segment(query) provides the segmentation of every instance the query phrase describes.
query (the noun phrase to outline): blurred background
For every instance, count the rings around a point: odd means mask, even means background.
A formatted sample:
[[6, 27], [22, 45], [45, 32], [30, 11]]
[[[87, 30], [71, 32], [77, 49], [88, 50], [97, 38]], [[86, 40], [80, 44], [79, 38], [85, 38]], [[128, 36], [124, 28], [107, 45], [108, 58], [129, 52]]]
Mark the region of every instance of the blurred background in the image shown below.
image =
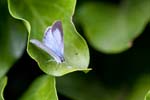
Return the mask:
[[[149, 46], [150, 41], [149, 36], [150, 38], [150, 26], [148, 22], [142, 29], [142, 32], [133, 39], [132, 43], [132, 47], [129, 48], [117, 53], [105, 53], [102, 49], [102, 51], [94, 47], [88, 39], [86, 33], [86, 29], [78, 20], [78, 12], [80, 7], [88, 1], [110, 3], [114, 5], [119, 5], [121, 2], [121, 0], [87, 0], [78, 0], [76, 8], [77, 10], [74, 15], [74, 22], [76, 27], [78, 31], [84, 38], [88, 44], [90, 55], [90, 62], [89, 67], [93, 69], [86, 74], [82, 72], [74, 72], [66, 75], [62, 77], [57, 77], [57, 88], [58, 92], [59, 100], [144, 100], [144, 96], [146, 92], [150, 89], [150, 44]], [[8, 83], [6, 87], [4, 92], [4, 96], [6, 100], [14, 100], [18, 99], [21, 95], [28, 87], [37, 76], [44, 74], [39, 68], [36, 62], [30, 58], [25, 49], [22, 57], [14, 64], [8, 72], [7, 75], [9, 78]]]

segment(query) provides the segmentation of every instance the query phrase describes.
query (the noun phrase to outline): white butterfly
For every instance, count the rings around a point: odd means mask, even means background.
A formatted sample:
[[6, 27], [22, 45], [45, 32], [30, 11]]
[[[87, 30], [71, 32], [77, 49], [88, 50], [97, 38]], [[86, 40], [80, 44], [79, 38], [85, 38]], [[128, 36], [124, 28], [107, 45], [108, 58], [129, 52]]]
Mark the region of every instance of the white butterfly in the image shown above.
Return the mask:
[[30, 40], [31, 43], [40, 48], [46, 52], [54, 58], [54, 59], [57, 63], [61, 63], [65, 61], [64, 54], [64, 45], [63, 32], [62, 25], [61, 21], [55, 21], [57, 22], [53, 23], [53, 25], [48, 27], [45, 32], [44, 35], [43, 40], [41, 43], [39, 40], [33, 39]]

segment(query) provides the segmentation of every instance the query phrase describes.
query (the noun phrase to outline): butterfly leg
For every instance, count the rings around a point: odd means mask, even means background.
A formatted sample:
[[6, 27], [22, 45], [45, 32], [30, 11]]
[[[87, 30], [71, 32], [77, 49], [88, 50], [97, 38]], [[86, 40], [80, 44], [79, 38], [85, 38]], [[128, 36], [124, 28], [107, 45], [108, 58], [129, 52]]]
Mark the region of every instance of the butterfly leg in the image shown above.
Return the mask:
[[51, 60], [46, 61], [46, 63], [55, 62], [55, 60], [53, 59], [49, 59]]

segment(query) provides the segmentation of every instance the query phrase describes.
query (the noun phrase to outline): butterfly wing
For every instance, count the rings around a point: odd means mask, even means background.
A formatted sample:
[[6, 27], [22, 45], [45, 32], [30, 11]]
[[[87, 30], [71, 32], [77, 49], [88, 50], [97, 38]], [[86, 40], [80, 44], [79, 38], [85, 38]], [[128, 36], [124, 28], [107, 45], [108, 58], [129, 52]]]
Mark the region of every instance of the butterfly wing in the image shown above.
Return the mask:
[[53, 38], [51, 29], [53, 28], [49, 27], [48, 27], [45, 32], [44, 35], [43, 40], [43, 44], [47, 46], [47, 47], [53, 51], [56, 51], [57, 49], [55, 43], [55, 39]]
[[53, 57], [54, 59], [56, 57], [55, 53], [52, 51], [42, 43], [39, 41], [35, 39], [31, 39], [30, 42], [39, 48], [43, 50]]
[[51, 26], [53, 27], [48, 27], [45, 32], [43, 40], [43, 44], [49, 48], [50, 50], [54, 52], [55, 56], [58, 56], [56, 57], [60, 59], [56, 59], [57, 61], [58, 62], [63, 62], [64, 60], [64, 55], [63, 57], [64, 51], [63, 34], [62, 27], [62, 26], [60, 21], [58, 21], [56, 22]]
[[55, 23], [54, 24], [52, 27], [52, 33], [53, 37], [56, 41], [56, 43], [58, 47], [61, 52], [62, 55], [64, 52], [64, 45], [63, 34], [62, 25], [61, 21], [58, 21]]

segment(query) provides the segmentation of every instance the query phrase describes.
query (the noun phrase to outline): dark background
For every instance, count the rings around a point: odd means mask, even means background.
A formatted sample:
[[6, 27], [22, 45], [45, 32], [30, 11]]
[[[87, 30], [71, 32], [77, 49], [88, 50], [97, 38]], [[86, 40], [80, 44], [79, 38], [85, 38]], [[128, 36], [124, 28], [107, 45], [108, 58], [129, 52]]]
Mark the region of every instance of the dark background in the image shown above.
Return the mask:
[[[149, 46], [150, 41], [149, 36], [150, 38], [150, 26], [148, 23], [143, 32], [139, 37], [134, 40], [133, 45], [130, 49], [119, 54], [104, 54], [94, 49], [89, 45], [90, 55], [90, 63], [89, 67], [93, 68], [91, 69], [94, 69], [87, 74], [92, 74], [98, 77], [101, 82], [105, 85], [109, 86], [110, 87], [114, 87], [114, 88], [125, 83], [132, 87], [134, 81], [138, 78], [143, 74], [145, 74], [150, 73], [150, 44]], [[17, 100], [21, 95], [28, 87], [35, 78], [42, 74], [44, 74], [39, 68], [36, 62], [29, 57], [26, 51], [24, 51], [24, 53], [21, 58], [17, 61], [9, 71], [7, 74], [8, 78], [8, 82], [4, 92], [4, 96], [5, 100]], [[83, 31], [81, 26], [76, 26], [79, 32], [84, 38], [84, 31]], [[102, 0], [105, 2], [111, 2], [117, 4], [121, 3], [120, 2], [119, 0]], [[60, 94], [58, 94], [60, 100], [69, 100], [64, 96]], [[77, 3], [77, 7], [81, 5], [83, 3], [87, 1], [87, 0], [78, 1]]]

